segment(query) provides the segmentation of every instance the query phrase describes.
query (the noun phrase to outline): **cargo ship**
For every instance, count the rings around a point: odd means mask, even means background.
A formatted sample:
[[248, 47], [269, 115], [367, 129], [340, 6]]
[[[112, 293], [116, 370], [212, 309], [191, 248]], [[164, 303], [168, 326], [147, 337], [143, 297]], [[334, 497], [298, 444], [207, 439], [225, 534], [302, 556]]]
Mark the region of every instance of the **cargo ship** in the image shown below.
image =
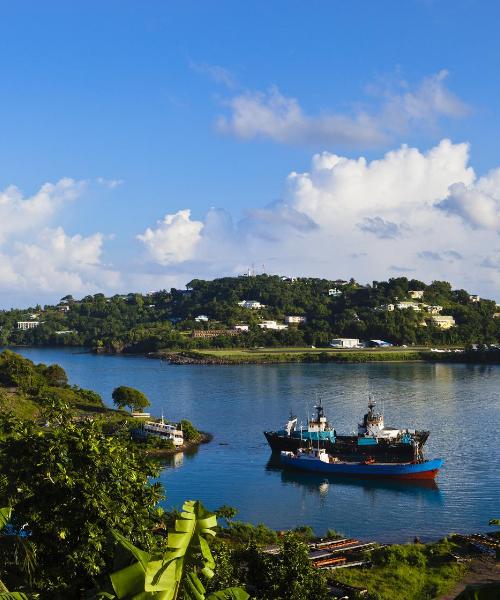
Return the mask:
[[393, 462], [408, 462], [421, 459], [422, 449], [428, 438], [429, 431], [409, 429], [398, 429], [385, 426], [383, 414], [376, 411], [376, 403], [370, 398], [368, 405], [368, 410], [358, 428], [358, 435], [339, 435], [336, 431], [328, 422], [321, 402], [315, 407], [316, 413], [315, 417], [309, 419], [306, 428], [297, 426], [297, 417], [291, 414], [288, 421], [282, 430], [263, 432], [273, 452], [288, 451], [293, 451], [310, 446], [324, 449], [328, 454], [350, 460], [366, 457], [373, 457], [380, 461]]
[[337, 457], [331, 456], [323, 449], [301, 449], [296, 452], [284, 451], [280, 452], [280, 461], [283, 466], [310, 472], [338, 476], [370, 478], [383, 478], [413, 480], [420, 479], [433, 480], [436, 476], [443, 463], [442, 459], [423, 460], [402, 463], [388, 462], [377, 462], [371, 458], [358, 462], [341, 460]]

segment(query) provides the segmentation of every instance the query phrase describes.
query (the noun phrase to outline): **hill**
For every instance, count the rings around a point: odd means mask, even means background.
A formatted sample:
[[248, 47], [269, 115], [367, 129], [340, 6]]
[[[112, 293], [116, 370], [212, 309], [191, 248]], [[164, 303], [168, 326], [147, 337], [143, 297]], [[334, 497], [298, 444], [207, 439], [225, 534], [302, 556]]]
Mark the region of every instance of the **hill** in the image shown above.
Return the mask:
[[350, 281], [259, 275], [221, 278], [209, 281], [195, 279], [187, 284], [186, 289], [163, 290], [144, 295], [136, 293], [106, 297], [102, 293], [77, 300], [70, 296], [63, 297], [58, 305], [4, 311], [0, 312], [1, 340], [4, 344], [84, 346], [105, 352], [153, 352], [163, 349], [188, 349], [328, 346], [333, 338], [380, 339], [396, 345], [443, 345], [498, 344], [500, 337], [500, 311], [494, 300], [482, 299], [464, 290], [454, 290], [447, 281], [435, 281], [429, 284], [401, 277], [365, 285]]

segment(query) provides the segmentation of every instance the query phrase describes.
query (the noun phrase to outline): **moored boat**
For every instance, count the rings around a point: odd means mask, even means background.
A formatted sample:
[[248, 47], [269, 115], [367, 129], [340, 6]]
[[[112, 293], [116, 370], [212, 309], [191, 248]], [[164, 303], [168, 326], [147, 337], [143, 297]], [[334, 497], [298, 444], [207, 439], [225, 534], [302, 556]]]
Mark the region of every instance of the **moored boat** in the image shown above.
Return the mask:
[[282, 451], [280, 455], [280, 462], [284, 466], [311, 472], [343, 476], [370, 478], [413, 479], [434, 479], [443, 463], [442, 459], [423, 460], [403, 463], [383, 463], [368, 459], [358, 462], [341, 460], [329, 454], [322, 448], [315, 450], [300, 449], [296, 452], [288, 451]]
[[370, 399], [367, 412], [358, 426], [358, 435], [339, 435], [326, 419], [321, 402], [316, 407], [316, 418], [309, 419], [306, 428], [297, 426], [297, 417], [292, 415], [283, 429], [275, 431], [265, 431], [264, 434], [272, 450], [276, 452], [285, 450], [294, 451], [311, 445], [325, 449], [330, 454], [352, 460], [362, 457], [373, 456], [380, 461], [393, 462], [408, 462], [421, 458], [422, 449], [427, 440], [429, 435], [428, 431], [409, 429], [398, 429], [385, 426], [383, 414], [375, 410], [375, 402]]

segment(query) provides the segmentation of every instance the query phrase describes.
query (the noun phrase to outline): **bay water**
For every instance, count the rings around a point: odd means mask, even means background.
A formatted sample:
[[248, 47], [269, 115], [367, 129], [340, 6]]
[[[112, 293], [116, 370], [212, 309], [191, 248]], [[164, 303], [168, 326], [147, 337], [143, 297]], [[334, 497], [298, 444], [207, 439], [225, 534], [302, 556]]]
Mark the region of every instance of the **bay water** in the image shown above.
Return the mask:
[[[165, 362], [138, 356], [110, 356], [90, 354], [80, 349], [23, 348], [15, 350], [36, 362], [57, 363], [64, 367], [71, 383], [97, 391], [110, 407], [112, 390], [121, 384], [141, 389], [151, 400], [151, 414], [175, 421], [186, 418], [199, 428], [213, 434], [213, 441], [191, 452], [173, 456], [164, 461], [160, 479], [166, 490], [165, 508], [180, 507], [184, 499], [201, 499], [210, 510], [226, 504], [239, 509], [238, 519], [279, 529], [309, 524], [319, 536], [332, 528], [349, 536], [386, 542], [408, 541], [418, 536], [423, 540], [436, 539], [452, 532], [486, 531], [490, 518], [500, 518], [500, 366], [411, 363], [246, 365], [233, 366], [171, 365]], [[365, 410], [370, 394], [385, 413], [386, 426], [430, 429], [431, 434], [425, 448], [427, 458], [440, 457], [446, 461], [434, 484], [334, 479], [282, 470], [273, 460], [263, 430], [282, 428], [291, 409], [305, 425], [316, 401], [322, 400], [327, 417], [339, 433], [355, 432]]]

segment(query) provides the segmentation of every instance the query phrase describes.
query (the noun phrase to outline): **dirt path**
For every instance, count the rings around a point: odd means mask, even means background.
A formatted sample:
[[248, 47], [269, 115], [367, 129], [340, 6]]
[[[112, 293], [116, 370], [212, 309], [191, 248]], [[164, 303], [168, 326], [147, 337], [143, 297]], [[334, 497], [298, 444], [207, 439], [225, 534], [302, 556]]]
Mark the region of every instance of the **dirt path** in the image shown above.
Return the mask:
[[462, 592], [466, 587], [467, 585], [474, 584], [483, 583], [500, 582], [500, 563], [493, 558], [485, 557], [473, 558], [469, 565], [469, 571], [465, 577], [455, 588], [445, 595], [440, 596], [438, 600], [454, 600], [458, 594]]

